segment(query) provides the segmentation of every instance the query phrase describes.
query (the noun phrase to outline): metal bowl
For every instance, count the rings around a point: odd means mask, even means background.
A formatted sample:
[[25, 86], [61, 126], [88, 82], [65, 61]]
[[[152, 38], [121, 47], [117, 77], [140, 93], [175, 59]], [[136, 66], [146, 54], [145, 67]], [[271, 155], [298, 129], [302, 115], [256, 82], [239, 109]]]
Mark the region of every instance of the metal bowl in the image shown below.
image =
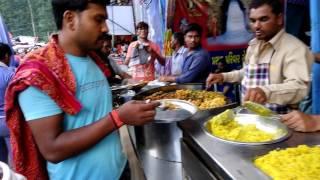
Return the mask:
[[161, 104], [168, 103], [172, 104], [172, 105], [176, 106], [176, 109], [169, 110], [171, 109], [156, 108], [155, 123], [168, 123], [180, 121], [185, 120], [189, 118], [196, 113], [198, 109], [197, 108], [195, 105], [187, 101], [176, 99], [161, 99], [163, 100], [158, 100]]
[[118, 84], [111, 86], [111, 90], [114, 92], [119, 91], [130, 89], [135, 90], [135, 91], [139, 90], [144, 87], [147, 83], [148, 82], [139, 82], [135, 83], [121, 84]]
[[208, 120], [204, 123], [202, 127], [206, 133], [207, 134], [211, 137], [222, 141], [225, 142], [233, 144], [246, 145], [254, 145], [273, 144], [279, 142], [280, 142], [286, 139], [290, 136], [292, 132], [285, 125], [281, 123], [279, 118], [273, 117], [265, 117], [254, 114], [237, 114], [235, 118], [235, 121], [242, 125], [247, 125], [252, 124], [256, 125], [257, 129], [267, 132], [271, 133], [275, 133], [279, 130], [283, 131], [282, 132], [279, 136], [274, 139], [269, 141], [259, 142], [243, 142], [224, 139], [219, 137], [212, 134], [207, 130], [206, 126], [208, 122], [212, 117], [208, 118]]
[[111, 86], [111, 88], [112, 91], [117, 91], [124, 90], [128, 88], [128, 85], [115, 85]]

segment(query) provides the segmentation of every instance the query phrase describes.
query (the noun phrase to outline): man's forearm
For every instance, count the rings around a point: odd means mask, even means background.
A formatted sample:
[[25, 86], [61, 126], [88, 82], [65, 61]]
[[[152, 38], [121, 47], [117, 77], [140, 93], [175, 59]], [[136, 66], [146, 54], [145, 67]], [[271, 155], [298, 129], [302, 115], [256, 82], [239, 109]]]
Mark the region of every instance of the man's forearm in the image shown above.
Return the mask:
[[98, 121], [92, 124], [76, 129], [70, 130], [65, 132], [61, 129], [56, 135], [52, 134], [48, 136], [44, 135], [46, 139], [39, 137], [40, 133], [38, 133], [39, 129], [37, 130], [33, 129], [38, 127], [33, 126], [33, 121], [29, 122], [31, 128], [34, 133], [35, 130], [37, 134], [35, 137], [38, 146], [41, 152], [45, 159], [54, 163], [57, 163], [64, 160], [76, 155], [92, 147], [100, 141], [106, 136], [115, 130], [115, 125], [110, 117], [111, 116], [107, 116], [102, 118]]
[[156, 52], [155, 53], [155, 57], [158, 61], [160, 64], [164, 66], [165, 64], [165, 59], [166, 58], [162, 57], [162, 55], [161, 55]]
[[315, 59], [316, 61], [320, 62], [320, 53], [316, 53], [315, 55], [314, 53]]
[[309, 89], [307, 84], [306, 84], [302, 82], [287, 82], [289, 83], [273, 84], [272, 84], [260, 87], [265, 93], [267, 97], [269, 103], [274, 103], [282, 105], [291, 104], [295, 104], [301, 101], [307, 94]]
[[167, 78], [167, 82], [176, 82], [176, 78], [178, 77], [175, 76], [168, 76]]
[[124, 72], [122, 72], [119, 74], [122, 79], [129, 79], [133, 77], [128, 74], [129, 73]]
[[176, 78], [178, 77], [174, 76], [161, 76], [159, 79], [159, 81], [164, 82], [176, 82]]
[[129, 56], [128, 58], [127, 56], [124, 61], [124, 64], [127, 65], [129, 64], [130, 60]]
[[315, 131], [320, 131], [320, 115], [311, 115], [311, 116], [314, 120], [315, 122], [314, 127]]
[[230, 72], [222, 73], [224, 82], [234, 83], [238, 82], [242, 82], [241, 81], [243, 77], [244, 70], [242, 69], [240, 70], [235, 70]]

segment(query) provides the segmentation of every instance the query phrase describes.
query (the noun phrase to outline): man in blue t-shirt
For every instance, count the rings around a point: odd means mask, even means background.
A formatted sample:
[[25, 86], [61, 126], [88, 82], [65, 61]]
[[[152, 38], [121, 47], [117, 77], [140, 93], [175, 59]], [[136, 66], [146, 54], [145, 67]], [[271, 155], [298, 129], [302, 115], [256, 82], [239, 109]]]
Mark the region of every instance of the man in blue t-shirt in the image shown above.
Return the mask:
[[0, 43], [0, 161], [2, 161], [6, 163], [8, 163], [8, 154], [10, 154], [9, 132], [5, 121], [4, 104], [5, 92], [9, 83], [11, 79], [14, 74], [14, 69], [9, 67], [10, 58], [12, 55], [11, 49], [10, 49], [9, 45], [2, 43]]
[[183, 61], [181, 74], [176, 76], [163, 76], [158, 79], [161, 81], [167, 82], [186, 83], [205, 83], [207, 77], [212, 71], [212, 64], [207, 51], [201, 47], [201, 42], [202, 30], [201, 26], [195, 23], [191, 23], [185, 28], [184, 32], [184, 36], [185, 44], [188, 49]]
[[63, 111], [63, 107], [44, 92], [35, 87], [30, 86], [21, 92], [18, 97], [19, 104], [25, 119], [30, 127], [37, 146], [41, 154], [47, 161], [47, 169], [50, 179], [120, 179], [127, 162], [121, 146], [118, 129], [122, 124], [135, 125], [141, 125], [154, 120], [155, 108], [160, 104], [155, 102], [148, 103], [136, 101], [131, 101], [119, 107], [116, 111], [112, 111], [112, 98], [109, 84], [104, 74], [95, 62], [89, 55], [91, 51], [101, 48], [104, 36], [108, 31], [105, 21], [107, 17], [105, 8], [107, 4], [106, 0], [79, 0], [75, 1], [57, 0], [52, 0], [53, 11], [57, 27], [59, 31], [55, 41], [62, 50], [75, 78], [76, 86], [75, 98], [81, 103], [82, 107], [81, 111], [74, 115], [69, 114]]

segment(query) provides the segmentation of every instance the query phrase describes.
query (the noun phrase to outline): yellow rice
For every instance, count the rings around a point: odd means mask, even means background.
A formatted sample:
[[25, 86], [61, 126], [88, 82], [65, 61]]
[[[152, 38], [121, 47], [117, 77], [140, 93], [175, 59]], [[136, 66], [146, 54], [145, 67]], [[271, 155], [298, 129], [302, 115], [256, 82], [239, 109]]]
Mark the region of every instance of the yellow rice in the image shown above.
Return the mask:
[[254, 160], [254, 164], [266, 174], [275, 180], [320, 180], [320, 147], [317, 146], [313, 147], [309, 147], [305, 145], [299, 145], [298, 147], [283, 149], [285, 150], [274, 150], [263, 156], [259, 157]]

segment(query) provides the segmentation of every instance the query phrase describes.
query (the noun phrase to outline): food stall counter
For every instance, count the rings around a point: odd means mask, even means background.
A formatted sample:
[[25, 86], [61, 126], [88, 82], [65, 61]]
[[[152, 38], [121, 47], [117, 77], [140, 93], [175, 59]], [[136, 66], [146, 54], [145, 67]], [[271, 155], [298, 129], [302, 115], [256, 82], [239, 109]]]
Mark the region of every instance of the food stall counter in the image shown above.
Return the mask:
[[242, 145], [225, 142], [211, 136], [205, 132], [203, 125], [208, 118], [225, 110], [224, 108], [205, 113], [198, 113], [190, 119], [180, 122], [179, 125], [183, 133], [183, 137], [181, 141], [182, 153], [182, 163], [186, 174], [193, 179], [225, 179], [248, 180], [265, 180], [272, 179], [254, 166], [253, 161], [255, 157], [267, 154], [270, 151], [279, 148], [284, 149], [288, 147], [295, 147], [302, 144], [311, 146], [320, 144], [320, 132], [312, 133], [306, 133], [292, 132], [291, 136], [284, 140], [273, 144], [263, 145]]

